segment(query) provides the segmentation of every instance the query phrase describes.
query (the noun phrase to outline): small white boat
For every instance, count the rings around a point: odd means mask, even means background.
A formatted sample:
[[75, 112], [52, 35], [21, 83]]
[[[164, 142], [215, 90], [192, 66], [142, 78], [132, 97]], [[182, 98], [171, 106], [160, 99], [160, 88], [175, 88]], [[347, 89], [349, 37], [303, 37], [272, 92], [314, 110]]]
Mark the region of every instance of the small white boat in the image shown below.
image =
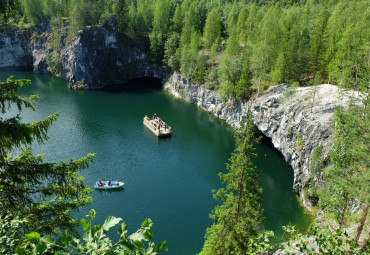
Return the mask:
[[118, 189], [123, 187], [125, 183], [121, 182], [112, 181], [110, 186], [108, 186], [108, 181], [103, 181], [101, 182], [105, 185], [103, 186], [99, 186], [98, 182], [97, 181], [94, 187], [96, 189], [104, 189], [102, 190], [109, 189]]

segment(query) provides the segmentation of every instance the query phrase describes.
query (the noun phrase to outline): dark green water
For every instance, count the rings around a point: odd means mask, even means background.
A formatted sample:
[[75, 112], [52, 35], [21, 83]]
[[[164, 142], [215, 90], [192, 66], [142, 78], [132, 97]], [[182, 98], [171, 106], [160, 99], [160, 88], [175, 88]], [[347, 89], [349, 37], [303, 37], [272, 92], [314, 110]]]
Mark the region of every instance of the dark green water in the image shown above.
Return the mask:
[[[23, 121], [39, 120], [55, 112], [60, 112], [60, 117], [50, 130], [50, 140], [43, 145], [34, 145], [34, 153], [46, 153], [46, 160], [55, 162], [84, 156], [90, 152], [96, 153], [96, 158], [89, 168], [81, 172], [87, 185], [92, 187], [99, 177], [104, 180], [110, 178], [126, 182], [124, 190], [114, 192], [92, 191], [93, 203], [74, 215], [82, 218], [93, 207], [97, 213], [96, 224], [101, 223], [109, 215], [123, 218], [129, 228], [129, 232], [134, 232], [145, 218], [151, 218], [154, 222], [154, 241], [168, 240], [169, 254], [195, 254], [201, 251], [206, 228], [212, 223], [208, 216], [217, 203], [213, 198], [211, 190], [222, 187], [217, 173], [225, 170], [225, 164], [234, 148], [232, 129], [226, 124], [194, 106], [174, 98], [163, 91], [146, 90], [139, 92], [73, 91], [68, 89], [65, 81], [46, 75], [40, 75], [29, 72], [0, 72], [1, 82], [12, 73], [18, 78], [30, 79], [33, 83], [30, 87], [22, 91], [23, 95], [37, 94], [41, 97], [36, 112], [26, 111], [22, 114]], [[291, 167], [281, 160], [279, 154], [261, 143], [256, 149], [260, 157], [254, 161], [261, 171], [265, 198], [264, 209], [266, 219], [265, 226], [280, 236], [281, 226], [290, 223], [295, 224], [304, 229], [311, 221], [305, 214], [292, 190], [293, 174]], [[173, 128], [173, 136], [168, 139], [159, 139], [143, 126], [142, 119], [145, 114], [150, 116], [155, 112]]]

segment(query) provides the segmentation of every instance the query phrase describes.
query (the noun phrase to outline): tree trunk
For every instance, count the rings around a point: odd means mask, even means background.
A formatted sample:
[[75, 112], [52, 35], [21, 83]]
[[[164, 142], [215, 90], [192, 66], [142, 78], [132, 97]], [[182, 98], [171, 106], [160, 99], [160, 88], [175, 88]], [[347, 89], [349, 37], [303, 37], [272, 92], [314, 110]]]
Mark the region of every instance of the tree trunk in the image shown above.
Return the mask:
[[242, 193], [243, 189], [244, 177], [245, 170], [243, 168], [242, 174], [239, 181], [238, 198], [237, 206], [236, 221], [238, 220], [240, 212], [240, 208]]
[[342, 208], [341, 217], [339, 223], [339, 228], [341, 229], [344, 222], [345, 213], [347, 209], [348, 204], [348, 200], [349, 199], [345, 198], [344, 203], [344, 207]]
[[355, 238], [355, 242], [358, 243], [359, 238], [363, 229], [364, 224], [366, 220], [367, 215], [369, 208], [369, 204], [366, 204], [364, 210], [363, 209], [363, 214], [361, 218], [360, 223], [357, 229], [357, 232]]

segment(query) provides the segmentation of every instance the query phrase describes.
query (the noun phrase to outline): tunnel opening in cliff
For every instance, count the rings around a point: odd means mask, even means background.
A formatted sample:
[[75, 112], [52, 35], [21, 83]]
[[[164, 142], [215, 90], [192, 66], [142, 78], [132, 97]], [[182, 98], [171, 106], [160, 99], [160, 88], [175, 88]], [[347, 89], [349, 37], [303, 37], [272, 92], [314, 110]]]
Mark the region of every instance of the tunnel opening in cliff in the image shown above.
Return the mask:
[[141, 76], [143, 77], [138, 77], [130, 80], [124, 85], [127, 86], [132, 86], [138, 88], [147, 88], [151, 89], [160, 90], [162, 89], [162, 80], [159, 78], [147, 76]]
[[104, 87], [104, 90], [115, 92], [132, 92], [143, 93], [148, 92], [154, 90], [161, 90], [162, 88], [162, 80], [159, 78], [147, 76], [144, 76], [140, 77], [134, 78], [122, 84], [108, 86]]
[[258, 137], [260, 136], [261, 138], [260, 143], [265, 145], [271, 149], [272, 149], [272, 151], [278, 155], [282, 160], [286, 161], [284, 156], [279, 150], [275, 148], [270, 137], [265, 136], [262, 132], [257, 132], [256, 135]]

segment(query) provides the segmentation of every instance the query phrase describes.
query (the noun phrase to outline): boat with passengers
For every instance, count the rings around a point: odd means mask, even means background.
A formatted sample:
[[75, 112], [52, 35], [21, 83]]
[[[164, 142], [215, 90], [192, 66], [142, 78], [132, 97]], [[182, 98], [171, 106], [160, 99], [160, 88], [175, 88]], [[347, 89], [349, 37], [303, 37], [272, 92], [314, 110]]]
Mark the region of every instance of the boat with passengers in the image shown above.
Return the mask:
[[153, 132], [156, 136], [161, 137], [171, 136], [172, 128], [169, 126], [162, 120], [156, 115], [156, 112], [151, 119], [149, 117], [145, 116], [143, 122], [146, 127]]
[[96, 189], [116, 189], [123, 188], [124, 184], [123, 182], [113, 181], [112, 180], [109, 184], [109, 181], [99, 181], [101, 180], [97, 181], [94, 187]]

